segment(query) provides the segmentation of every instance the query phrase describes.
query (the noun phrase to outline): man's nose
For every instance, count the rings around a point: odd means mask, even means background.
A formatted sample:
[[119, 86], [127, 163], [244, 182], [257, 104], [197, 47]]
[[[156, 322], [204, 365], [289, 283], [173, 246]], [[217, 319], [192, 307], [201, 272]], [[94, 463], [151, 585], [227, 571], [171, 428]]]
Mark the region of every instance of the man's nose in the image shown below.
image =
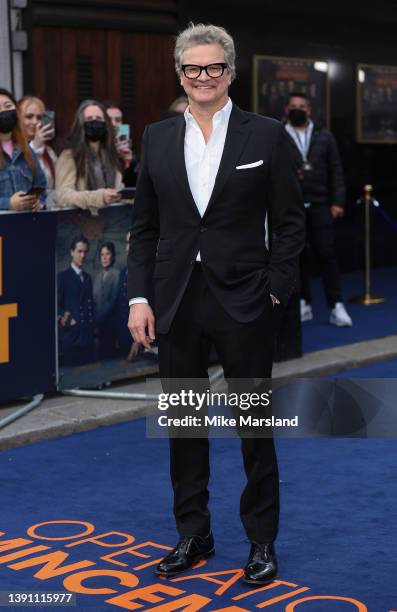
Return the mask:
[[207, 81], [212, 77], [209, 77], [204, 69], [200, 72], [202, 73], [197, 78], [197, 80], [203, 81]]

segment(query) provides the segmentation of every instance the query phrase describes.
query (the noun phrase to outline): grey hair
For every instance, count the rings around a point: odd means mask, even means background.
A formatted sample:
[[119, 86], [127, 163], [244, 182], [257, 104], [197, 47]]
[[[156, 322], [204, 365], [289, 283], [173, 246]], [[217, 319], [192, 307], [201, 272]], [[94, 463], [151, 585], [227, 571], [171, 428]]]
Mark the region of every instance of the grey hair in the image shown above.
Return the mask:
[[234, 80], [236, 75], [235, 62], [236, 56], [234, 42], [231, 36], [223, 27], [212, 25], [206, 25], [202, 23], [194, 24], [191, 21], [186, 29], [180, 32], [176, 40], [174, 53], [175, 67], [177, 74], [180, 76], [182, 72], [183, 54], [188, 49], [200, 45], [211, 44], [218, 43], [224, 50], [225, 61], [231, 74], [231, 80]]

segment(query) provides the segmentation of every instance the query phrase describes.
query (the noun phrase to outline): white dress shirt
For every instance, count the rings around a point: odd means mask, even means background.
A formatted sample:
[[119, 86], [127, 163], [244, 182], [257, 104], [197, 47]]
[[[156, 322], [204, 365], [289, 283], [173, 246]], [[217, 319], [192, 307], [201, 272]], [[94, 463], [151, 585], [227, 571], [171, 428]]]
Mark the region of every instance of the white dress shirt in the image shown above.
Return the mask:
[[74, 263], [71, 263], [71, 267], [77, 275], [82, 283], [84, 282], [83, 274], [83, 270], [75, 265]]
[[293, 127], [290, 122], [286, 123], [285, 127], [287, 131], [293, 139], [297, 147], [300, 152], [304, 162], [308, 161], [307, 157], [310, 147], [311, 140], [314, 126], [313, 122], [309, 119], [307, 126], [303, 129], [299, 130]]

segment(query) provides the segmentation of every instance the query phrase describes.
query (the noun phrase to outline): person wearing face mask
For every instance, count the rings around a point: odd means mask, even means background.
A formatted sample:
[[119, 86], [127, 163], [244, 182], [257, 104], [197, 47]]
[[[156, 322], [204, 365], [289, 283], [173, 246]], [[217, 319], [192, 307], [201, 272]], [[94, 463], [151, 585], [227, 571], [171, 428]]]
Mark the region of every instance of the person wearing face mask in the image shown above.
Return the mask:
[[89, 210], [95, 215], [99, 209], [119, 201], [121, 198], [117, 190], [123, 187], [122, 178], [118, 156], [114, 141], [114, 134], [110, 120], [102, 104], [94, 100], [85, 100], [79, 105], [69, 136], [69, 147], [62, 152], [58, 160], [56, 168], [56, 202], [59, 207], [66, 207], [75, 206]]
[[285, 128], [295, 146], [300, 172], [300, 176], [306, 213], [306, 221], [307, 245], [301, 256], [300, 262], [301, 280], [301, 297], [300, 308], [302, 321], [307, 321], [313, 318], [311, 302], [310, 273], [308, 245], [311, 247], [319, 265], [326, 297], [330, 312], [329, 322], [339, 327], [352, 325], [352, 321], [342, 301], [340, 274], [336, 254], [333, 223], [335, 219], [344, 215], [345, 195], [345, 187], [342, 166], [336, 142], [330, 131], [314, 124], [311, 118], [311, 107], [309, 99], [304, 93], [292, 92], [288, 97], [285, 109], [286, 117]]
[[[0, 89], [0, 210], [9, 210], [22, 211], [29, 210], [36, 211], [43, 207], [45, 200], [45, 194], [46, 180], [37, 158], [30, 148], [22, 130], [15, 98], [7, 89]], [[32, 188], [40, 189], [44, 193], [27, 194]]]

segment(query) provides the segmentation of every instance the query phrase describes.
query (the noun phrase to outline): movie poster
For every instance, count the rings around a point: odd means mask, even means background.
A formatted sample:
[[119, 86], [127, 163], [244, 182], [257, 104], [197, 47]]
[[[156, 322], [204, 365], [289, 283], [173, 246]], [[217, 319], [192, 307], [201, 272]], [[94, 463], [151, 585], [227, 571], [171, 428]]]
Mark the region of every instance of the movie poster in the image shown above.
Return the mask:
[[288, 95], [292, 92], [298, 92], [306, 94], [310, 100], [312, 108], [312, 118], [315, 123], [329, 128], [329, 93], [328, 62], [320, 60], [255, 55], [253, 59], [253, 111], [280, 120], [284, 119], [284, 110]]
[[387, 66], [361, 64], [357, 65], [357, 141], [364, 143], [397, 143], [397, 117], [396, 113], [397, 101], [397, 66]]
[[130, 247], [129, 236], [132, 209], [130, 205], [114, 205], [100, 211], [98, 216], [92, 216], [89, 212], [76, 209], [58, 212], [57, 261], [57, 317], [59, 372], [59, 388], [92, 388], [120, 379], [138, 375], [144, 375], [157, 371], [157, 354], [145, 352], [141, 346], [134, 342], [127, 326], [129, 311], [127, 288], [127, 255]]

